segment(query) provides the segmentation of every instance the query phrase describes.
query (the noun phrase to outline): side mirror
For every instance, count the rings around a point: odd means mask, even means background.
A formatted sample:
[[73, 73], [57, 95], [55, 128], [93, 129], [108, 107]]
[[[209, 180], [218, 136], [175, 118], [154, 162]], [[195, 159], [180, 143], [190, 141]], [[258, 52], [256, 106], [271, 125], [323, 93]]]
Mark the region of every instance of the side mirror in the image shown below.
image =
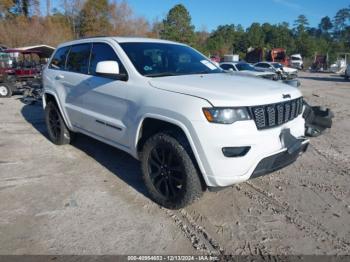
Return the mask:
[[127, 80], [127, 75], [125, 74], [121, 74], [119, 69], [119, 65], [118, 62], [114, 61], [100, 61], [102, 62], [98, 62], [96, 68], [96, 74], [103, 77], [121, 80]]
[[236, 71], [232, 68], [229, 68], [228, 71], [232, 72]]

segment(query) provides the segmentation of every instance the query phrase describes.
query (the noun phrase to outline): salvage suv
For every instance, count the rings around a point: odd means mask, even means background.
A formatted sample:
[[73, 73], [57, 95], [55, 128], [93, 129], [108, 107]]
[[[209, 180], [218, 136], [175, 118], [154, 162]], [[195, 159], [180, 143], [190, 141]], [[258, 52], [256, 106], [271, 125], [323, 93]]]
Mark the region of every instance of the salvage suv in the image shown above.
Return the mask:
[[70, 143], [74, 133], [82, 133], [127, 152], [140, 161], [144, 180], [150, 196], [154, 201], [168, 208], [182, 208], [201, 196], [205, 189], [217, 189], [270, 173], [294, 162], [300, 154], [306, 150], [309, 141], [304, 138], [303, 99], [299, 90], [284, 84], [226, 73], [197, 51], [186, 45], [168, 41], [142, 38], [98, 37], [65, 43], [59, 46], [53, 55], [43, 73], [45, 120], [49, 136], [53, 143], [60, 145]]

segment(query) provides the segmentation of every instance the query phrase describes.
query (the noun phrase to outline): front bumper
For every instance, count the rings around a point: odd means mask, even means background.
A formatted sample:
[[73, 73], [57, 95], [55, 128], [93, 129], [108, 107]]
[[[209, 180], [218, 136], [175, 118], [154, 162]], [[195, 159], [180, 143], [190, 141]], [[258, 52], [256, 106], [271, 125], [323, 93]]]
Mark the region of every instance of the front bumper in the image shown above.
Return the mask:
[[[257, 130], [254, 121], [240, 121], [230, 125], [216, 125], [204, 122], [195, 122], [193, 126], [197, 137], [194, 142], [203, 168], [201, 170], [207, 186], [212, 187], [223, 187], [249, 180], [254, 172], [259, 173], [256, 170], [260, 162], [267, 158], [287, 151], [288, 146], [282, 143], [280, 136], [283, 131], [287, 129], [294, 138], [302, 139], [301, 145], [308, 144], [308, 140], [304, 140], [304, 126], [305, 122], [300, 114], [297, 118], [280, 126], [274, 128], [262, 130]], [[233, 157], [226, 157], [221, 150], [225, 147], [250, 147], [249, 152], [243, 156]], [[271, 165], [265, 173], [275, 170]]]
[[265, 158], [261, 160], [255, 169], [250, 177], [250, 179], [266, 175], [276, 171], [285, 167], [295, 162], [298, 157], [307, 150], [308, 146], [308, 143], [306, 139], [305, 141], [301, 146], [299, 149], [292, 153], [289, 153], [288, 150], [281, 152]]

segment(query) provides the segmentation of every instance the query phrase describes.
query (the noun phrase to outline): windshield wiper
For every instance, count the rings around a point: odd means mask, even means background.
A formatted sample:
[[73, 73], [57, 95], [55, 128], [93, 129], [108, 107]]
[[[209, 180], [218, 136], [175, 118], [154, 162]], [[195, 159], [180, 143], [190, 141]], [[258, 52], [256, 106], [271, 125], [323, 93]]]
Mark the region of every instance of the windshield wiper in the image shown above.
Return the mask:
[[175, 76], [178, 74], [171, 72], [163, 72], [161, 73], [146, 74], [143, 76], [150, 77], [160, 77], [171, 76]]

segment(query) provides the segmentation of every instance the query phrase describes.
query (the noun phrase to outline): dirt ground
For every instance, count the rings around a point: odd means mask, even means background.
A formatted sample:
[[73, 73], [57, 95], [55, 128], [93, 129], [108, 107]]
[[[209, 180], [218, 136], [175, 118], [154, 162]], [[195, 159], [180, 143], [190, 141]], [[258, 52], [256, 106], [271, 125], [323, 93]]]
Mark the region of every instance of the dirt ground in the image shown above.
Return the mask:
[[139, 163], [125, 153], [80, 134], [73, 144], [61, 147], [54, 146], [47, 138], [41, 105], [25, 105], [19, 100], [19, 96], [0, 100], [0, 254], [214, 254], [252, 255], [263, 254], [350, 254], [350, 138], [350, 82], [332, 74], [300, 73], [301, 89], [309, 104], [329, 106], [335, 113], [333, 128], [320, 137], [312, 139], [309, 149], [296, 163], [278, 172], [240, 184], [216, 193], [205, 192], [203, 198], [183, 210], [169, 211], [154, 204], [148, 197], [140, 175]]

